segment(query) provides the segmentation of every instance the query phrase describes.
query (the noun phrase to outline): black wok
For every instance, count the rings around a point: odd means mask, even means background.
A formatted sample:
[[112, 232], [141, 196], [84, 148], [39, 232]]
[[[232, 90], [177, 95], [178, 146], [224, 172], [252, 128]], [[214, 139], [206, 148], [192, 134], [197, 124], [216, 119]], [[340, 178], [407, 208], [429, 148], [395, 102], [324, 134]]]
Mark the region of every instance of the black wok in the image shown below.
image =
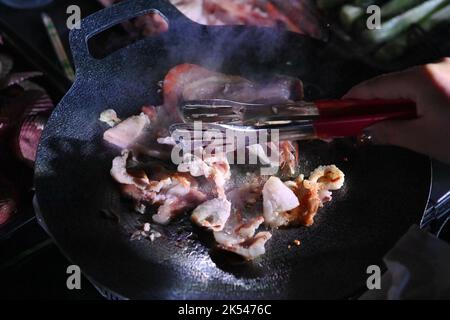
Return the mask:
[[[96, 13], [82, 21], [81, 29], [72, 31], [70, 38], [77, 74], [75, 83], [52, 114], [43, 134], [37, 156], [35, 176], [36, 193], [44, 221], [57, 244], [73, 263], [78, 264], [86, 275], [97, 283], [125, 298], [186, 299], [348, 298], [363, 290], [367, 279], [366, 268], [374, 263], [382, 266], [382, 256], [413, 223], [419, 224], [427, 202], [430, 184], [430, 160], [408, 151], [387, 147], [356, 147], [348, 140], [328, 144], [321, 142], [304, 142], [300, 144], [300, 169], [307, 173], [319, 164], [336, 163], [346, 174], [346, 187], [335, 194], [334, 201], [323, 209], [312, 227], [274, 231], [273, 237], [267, 244], [267, 254], [253, 262], [243, 262], [213, 248], [208, 234], [197, 232], [187, 219], [178, 220], [163, 230], [164, 236], [154, 242], [129, 240], [131, 232], [150, 218], [130, 212], [129, 204], [123, 201], [109, 174], [112, 158], [119, 152], [101, 140], [105, 128], [98, 120], [99, 112], [112, 107], [123, 117], [136, 113], [143, 104], [161, 104], [156, 85], [171, 67], [179, 63], [188, 62], [250, 77], [262, 77], [266, 74], [280, 73], [297, 76], [307, 83], [307, 98], [336, 97], [363, 76], [357, 72], [363, 69], [351, 61], [335, 59], [326, 44], [278, 29], [234, 26], [208, 27], [191, 22], [164, 0], [149, 1], [139, 0], [123, 3]], [[93, 35], [126, 19], [156, 9], [169, 20], [170, 30], [158, 36], [142, 40], [99, 60], [90, 56], [86, 43]], [[114, 208], [120, 215], [120, 222], [104, 218], [101, 212], [106, 208]], [[294, 239], [300, 239], [303, 245], [288, 247]]]

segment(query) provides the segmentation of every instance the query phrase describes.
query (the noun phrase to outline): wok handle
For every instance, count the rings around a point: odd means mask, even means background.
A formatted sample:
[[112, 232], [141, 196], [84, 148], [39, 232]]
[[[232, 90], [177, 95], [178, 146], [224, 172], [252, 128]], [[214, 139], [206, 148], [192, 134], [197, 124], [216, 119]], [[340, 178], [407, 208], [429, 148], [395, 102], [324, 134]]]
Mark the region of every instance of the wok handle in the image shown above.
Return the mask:
[[187, 25], [195, 23], [186, 17], [174, 6], [167, 0], [128, 0], [106, 8], [92, 14], [82, 20], [79, 29], [72, 29], [69, 36], [69, 40], [73, 58], [77, 74], [84, 72], [88, 72], [93, 65], [100, 64], [102, 60], [93, 58], [89, 53], [88, 44], [88, 40], [95, 35], [113, 26], [137, 16], [152, 12], [156, 12], [165, 17], [169, 24], [169, 28], [171, 28], [171, 23], [182, 24]]

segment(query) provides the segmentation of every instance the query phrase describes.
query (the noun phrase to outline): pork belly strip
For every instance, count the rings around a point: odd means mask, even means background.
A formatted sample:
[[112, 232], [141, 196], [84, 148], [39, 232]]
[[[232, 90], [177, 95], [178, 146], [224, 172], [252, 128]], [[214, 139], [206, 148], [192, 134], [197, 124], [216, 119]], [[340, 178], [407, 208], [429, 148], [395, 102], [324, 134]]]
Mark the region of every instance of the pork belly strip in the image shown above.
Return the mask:
[[199, 226], [204, 227], [213, 231], [222, 231], [230, 215], [231, 209], [231, 202], [225, 199], [219, 198], [214, 198], [203, 203], [196, 207], [193, 212], [191, 216], [191, 220]]
[[330, 165], [326, 166], [320, 166], [312, 171], [308, 179], [303, 179], [303, 176], [299, 176], [293, 183], [287, 183], [299, 199], [300, 205], [292, 210], [288, 211], [287, 213], [292, 225], [298, 224], [306, 226], [311, 226], [314, 222], [314, 218], [318, 212], [319, 209], [323, 207], [325, 203], [332, 200], [332, 195], [331, 191], [340, 189], [343, 186], [345, 179], [344, 173], [334, 165]]
[[241, 211], [235, 210], [230, 216], [222, 231], [214, 231], [214, 237], [220, 249], [238, 254], [248, 260], [252, 260], [265, 253], [265, 244], [271, 237], [271, 233], [266, 231], [256, 233], [256, 231], [260, 225], [264, 222], [264, 218], [260, 216], [248, 218], [242, 216]]
[[295, 193], [278, 178], [273, 176], [267, 180], [262, 190], [263, 200], [263, 208], [265, 223], [272, 227], [276, 227], [288, 225], [290, 221], [289, 216], [285, 213], [299, 206], [299, 201]]
[[188, 173], [194, 177], [198, 177], [203, 176], [207, 179], [215, 184], [215, 187], [218, 197], [225, 199], [225, 187], [227, 182], [231, 176], [230, 166], [226, 157], [224, 154], [216, 155], [211, 155], [203, 154], [202, 159], [192, 154], [185, 154], [183, 158], [183, 162], [178, 165], [177, 169], [179, 172]]
[[194, 208], [199, 204], [206, 201], [206, 195], [198, 190], [197, 182], [191, 176], [177, 172], [173, 173], [166, 172], [161, 168], [154, 174], [149, 177], [144, 170], [130, 170], [129, 163], [132, 157], [130, 151], [124, 150], [121, 156], [115, 157], [111, 171], [111, 175], [121, 186], [122, 194], [134, 200], [136, 207], [139, 208], [143, 205], [159, 205], [157, 213], [153, 217], [154, 221], [161, 224], [166, 224], [171, 220], [180, 214]]
[[[167, 136], [169, 123], [163, 120], [166, 118], [161, 108], [150, 106], [142, 106], [140, 114], [131, 116], [122, 121], [118, 118], [114, 110], [105, 110], [100, 116], [100, 120], [114, 126], [105, 131], [102, 138], [109, 143], [121, 149], [131, 150], [135, 156], [143, 155], [165, 160], [169, 160], [172, 146], [161, 144], [158, 143], [158, 138]], [[113, 113], [116, 117], [113, 122], [111, 119], [104, 119], [106, 112]]]
[[268, 79], [262, 83], [256, 83], [239, 76], [225, 74], [210, 70], [194, 64], [181, 64], [172, 68], [167, 74], [164, 80], [163, 88], [164, 96], [164, 104], [170, 116], [176, 121], [180, 120], [177, 106], [183, 101], [202, 99], [211, 99], [215, 98], [233, 100], [244, 102], [256, 102], [268, 100], [273, 101], [299, 100], [303, 98], [303, 87], [301, 81], [298, 79], [285, 76], [275, 76]]

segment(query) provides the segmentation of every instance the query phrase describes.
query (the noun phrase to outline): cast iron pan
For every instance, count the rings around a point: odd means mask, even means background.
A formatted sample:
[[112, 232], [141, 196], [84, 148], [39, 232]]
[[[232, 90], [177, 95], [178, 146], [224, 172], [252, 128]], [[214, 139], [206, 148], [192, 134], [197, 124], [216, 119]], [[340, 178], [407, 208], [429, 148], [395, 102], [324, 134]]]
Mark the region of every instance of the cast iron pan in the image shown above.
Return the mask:
[[[214, 250], [210, 236], [195, 229], [185, 217], [163, 229], [164, 236], [152, 243], [148, 241], [129, 241], [131, 232], [150, 218], [130, 212], [130, 204], [120, 199], [118, 190], [109, 175], [112, 158], [119, 152], [101, 140], [105, 126], [98, 121], [99, 112], [112, 107], [123, 117], [137, 113], [142, 104], [161, 104], [157, 93], [157, 84], [173, 65], [185, 62], [195, 63], [225, 72], [241, 74], [253, 78], [275, 73], [295, 75], [306, 81], [308, 98], [336, 97], [352, 84], [349, 79], [358, 80], [351, 62], [338, 61], [330, 56], [325, 44], [278, 29], [234, 26], [207, 27], [196, 24], [186, 18], [171, 5], [161, 0], [150, 1], [138, 0], [123, 3], [96, 13], [82, 21], [82, 28], [71, 33], [70, 39], [77, 72], [76, 81], [53, 113], [43, 133], [36, 161], [36, 193], [45, 224], [62, 250], [89, 278], [125, 298], [186, 299], [348, 298], [363, 289], [367, 279], [366, 268], [372, 264], [382, 265], [382, 256], [413, 223], [419, 224], [427, 201], [430, 184], [430, 160], [408, 151], [387, 147], [356, 147], [348, 141], [301, 143], [300, 170], [307, 173], [319, 164], [336, 163], [346, 174], [345, 189], [335, 193], [334, 201], [323, 209], [312, 227], [273, 231], [273, 237], [267, 244], [267, 254], [253, 262], [243, 262], [233, 256]], [[170, 30], [166, 33], [137, 42], [98, 61], [91, 57], [86, 44], [89, 37], [124, 20], [154, 10], [158, 11], [169, 20]], [[119, 212], [120, 222], [105, 218], [100, 211], [110, 207]], [[302, 241], [302, 246], [287, 248], [296, 238]]]

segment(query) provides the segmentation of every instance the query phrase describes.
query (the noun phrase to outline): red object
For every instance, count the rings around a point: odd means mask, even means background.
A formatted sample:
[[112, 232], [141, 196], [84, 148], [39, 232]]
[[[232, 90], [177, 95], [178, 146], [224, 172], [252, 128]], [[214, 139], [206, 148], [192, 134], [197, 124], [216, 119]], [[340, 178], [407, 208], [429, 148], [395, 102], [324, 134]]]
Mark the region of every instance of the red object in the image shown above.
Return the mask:
[[367, 100], [359, 99], [337, 99], [335, 100], [320, 100], [313, 102], [319, 111], [320, 118], [326, 118], [346, 116], [357, 116], [380, 115], [388, 115], [399, 112], [404, 112], [407, 117], [416, 117], [416, 105], [414, 101], [403, 99], [371, 99]]
[[16, 151], [18, 156], [23, 160], [33, 165], [36, 157], [36, 153], [40, 137], [42, 133], [46, 120], [46, 118], [41, 116], [27, 116], [24, 120], [21, 126], [17, 137], [16, 144]]
[[363, 130], [378, 122], [390, 119], [409, 119], [413, 118], [409, 112], [393, 112], [377, 115], [359, 116], [317, 120], [313, 122], [316, 137], [325, 139], [330, 138], [358, 136], [362, 134]]
[[0, 201], [0, 226], [1, 226], [7, 222], [15, 212], [17, 208], [16, 205], [15, 201], [12, 199], [5, 199]]
[[142, 112], [147, 115], [150, 120], [152, 121], [156, 120], [157, 115], [157, 111], [155, 106], [150, 105], [146, 105], [141, 108], [141, 112]]
[[316, 136], [320, 138], [329, 138], [340, 137], [357, 136], [362, 134], [363, 130], [378, 122], [390, 119], [410, 119], [417, 118], [416, 104], [412, 100], [400, 99], [391, 100], [379, 99], [364, 100], [352, 99], [343, 99], [341, 100], [323, 100], [314, 102], [316, 106], [319, 109], [320, 119], [313, 122]]

